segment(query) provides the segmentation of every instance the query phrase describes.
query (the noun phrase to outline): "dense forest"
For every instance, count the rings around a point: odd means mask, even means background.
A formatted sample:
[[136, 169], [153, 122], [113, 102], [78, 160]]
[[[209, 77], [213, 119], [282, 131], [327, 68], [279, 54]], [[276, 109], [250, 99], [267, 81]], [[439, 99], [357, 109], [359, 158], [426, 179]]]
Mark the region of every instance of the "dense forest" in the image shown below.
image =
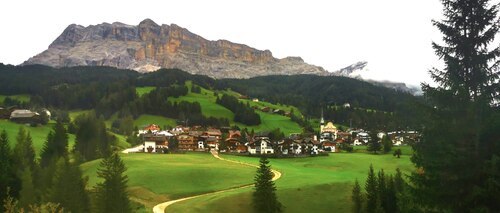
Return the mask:
[[[400, 129], [407, 128], [419, 129], [414, 107], [422, 103], [421, 98], [359, 80], [341, 77], [305, 75], [291, 76], [270, 76], [247, 79], [228, 79], [216, 80], [205, 76], [195, 75], [176, 69], [163, 69], [156, 72], [142, 74], [132, 71], [106, 67], [81, 67], [53, 68], [39, 65], [25, 66], [0, 65], [0, 95], [31, 94], [30, 107], [43, 107], [66, 110], [79, 109], [95, 109], [97, 116], [108, 118], [117, 111], [122, 119], [128, 116], [136, 117], [144, 113], [160, 115], [182, 120], [189, 120], [193, 124], [221, 126], [229, 124], [226, 120], [203, 117], [200, 106], [195, 103], [167, 101], [168, 97], [178, 97], [186, 94], [188, 90], [183, 83], [190, 81], [197, 85], [208, 89], [219, 90], [231, 89], [247, 97], [258, 98], [276, 104], [284, 104], [298, 107], [306, 119], [319, 117], [324, 109], [326, 119], [348, 126], [354, 124], [358, 127], [373, 129], [396, 128]], [[260, 119], [254, 111], [243, 104], [239, 105], [232, 99], [221, 97], [219, 103], [234, 112], [238, 121], [248, 125], [260, 124]], [[142, 97], [136, 96], [135, 87], [151, 86], [157, 88], [152, 92]], [[352, 106], [350, 110], [337, 110], [346, 102]], [[199, 92], [199, 87], [193, 86], [192, 91]], [[303, 127], [307, 127], [307, 123], [301, 122]]]

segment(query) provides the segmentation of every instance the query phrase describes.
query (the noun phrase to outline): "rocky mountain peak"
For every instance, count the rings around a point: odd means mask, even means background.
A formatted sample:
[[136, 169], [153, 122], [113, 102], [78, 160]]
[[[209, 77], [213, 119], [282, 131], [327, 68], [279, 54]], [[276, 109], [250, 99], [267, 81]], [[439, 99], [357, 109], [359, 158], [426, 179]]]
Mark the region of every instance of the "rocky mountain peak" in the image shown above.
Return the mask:
[[120, 68], [131, 69], [141, 72], [147, 72], [154, 71], [160, 68], [178, 68], [191, 73], [207, 75], [216, 78], [245, 78], [266, 75], [278, 75], [307, 74], [328, 75], [327, 71], [320, 67], [305, 63], [300, 57], [289, 57], [282, 59], [274, 58], [270, 50], [260, 50], [244, 45], [225, 40], [211, 41], [193, 33], [186, 29], [174, 24], [168, 25], [164, 24], [159, 25], [150, 19], [145, 19], [135, 26], [117, 22], [92, 25], [86, 27], [74, 24], [68, 26], [56, 40], [51, 44], [47, 50], [27, 60], [24, 64], [42, 64], [55, 67], [74, 66], [111, 66]]

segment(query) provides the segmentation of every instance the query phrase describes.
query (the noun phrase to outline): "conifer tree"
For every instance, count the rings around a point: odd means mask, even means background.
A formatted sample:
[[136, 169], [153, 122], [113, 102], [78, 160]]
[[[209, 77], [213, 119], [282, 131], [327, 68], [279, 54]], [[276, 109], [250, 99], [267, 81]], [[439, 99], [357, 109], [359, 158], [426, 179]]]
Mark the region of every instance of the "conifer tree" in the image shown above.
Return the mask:
[[35, 188], [33, 183], [33, 179], [31, 170], [28, 166], [28, 168], [25, 168], [23, 172], [22, 171], [21, 182], [22, 182], [20, 194], [19, 203], [20, 206], [25, 208], [29, 206], [37, 203], [36, 193]]
[[262, 156], [260, 160], [260, 164], [255, 177], [255, 190], [253, 194], [253, 204], [256, 212], [260, 212], [273, 213], [282, 211], [282, 204], [278, 201], [276, 193], [276, 188], [272, 180], [273, 174], [269, 165], [268, 166], [269, 162], [265, 156]]
[[385, 212], [387, 209], [388, 204], [387, 201], [387, 188], [386, 177], [383, 169], [381, 169], [378, 173], [377, 184], [377, 188], [378, 200], [382, 208]]
[[67, 132], [62, 122], [58, 120], [52, 131], [48, 134], [46, 142], [42, 150], [41, 155], [41, 162], [40, 160], [41, 167], [46, 167], [52, 162], [54, 162], [61, 157], [65, 156], [67, 154], [68, 138]]
[[78, 166], [74, 164], [70, 163], [67, 157], [63, 157], [58, 160], [57, 165], [55, 172], [53, 176], [53, 185], [50, 191], [49, 196], [49, 201], [55, 203], [59, 203], [65, 210], [76, 213], [80, 213], [89, 212], [89, 198], [85, 189], [86, 181], [82, 177], [82, 173]]
[[383, 149], [385, 153], [387, 153], [391, 151], [392, 150], [392, 146], [393, 146], [392, 142], [388, 136], [386, 134], [382, 139]]
[[123, 173], [126, 171], [126, 167], [121, 159], [118, 154], [114, 153], [109, 156], [101, 161], [100, 166], [97, 172], [97, 176], [104, 179], [104, 181], [96, 186], [95, 212], [102, 213], [124, 213], [131, 212], [130, 203], [126, 189], [127, 187], [128, 177]]
[[368, 143], [367, 150], [367, 151], [374, 152], [375, 154], [382, 149], [382, 145], [380, 143], [376, 133], [371, 133], [370, 135], [370, 139]]
[[363, 212], [363, 208], [362, 210], [363, 204], [363, 193], [361, 192], [361, 188], [357, 179], [356, 178], [355, 183], [352, 191], [352, 195], [351, 198], [353, 202], [353, 203], [352, 211], [355, 213], [359, 213]]
[[13, 167], [11, 159], [11, 152], [9, 144], [7, 132], [3, 129], [0, 135], [0, 201], [2, 201], [8, 197], [7, 191], [12, 179], [12, 167]]
[[370, 165], [370, 167], [369, 171], [365, 185], [366, 197], [366, 212], [372, 213], [376, 211], [379, 206], [377, 181], [377, 177], [374, 172], [373, 167], [373, 165]]
[[[444, 7], [444, 20], [432, 22], [443, 35], [443, 44], [433, 43], [433, 47], [437, 56], [444, 60], [444, 69], [440, 70], [435, 68], [431, 70], [431, 76], [438, 86], [434, 87], [423, 83], [424, 96], [429, 104], [428, 108], [424, 110], [426, 117], [422, 134], [422, 140], [414, 146], [415, 151], [412, 161], [419, 168], [418, 172], [414, 172], [411, 177], [417, 199], [424, 208], [444, 212], [470, 212], [474, 211], [489, 212], [500, 212], [500, 197], [493, 191], [500, 192], [500, 184], [488, 185], [486, 180], [492, 177], [485, 170], [485, 165], [500, 154], [500, 146], [498, 146], [499, 131], [492, 128], [499, 113], [491, 106], [499, 101], [499, 63], [497, 58], [500, 54], [499, 46], [490, 46], [499, 30], [498, 4], [492, 4], [487, 0], [441, 0]], [[494, 179], [498, 183], [500, 179], [497, 175]]]

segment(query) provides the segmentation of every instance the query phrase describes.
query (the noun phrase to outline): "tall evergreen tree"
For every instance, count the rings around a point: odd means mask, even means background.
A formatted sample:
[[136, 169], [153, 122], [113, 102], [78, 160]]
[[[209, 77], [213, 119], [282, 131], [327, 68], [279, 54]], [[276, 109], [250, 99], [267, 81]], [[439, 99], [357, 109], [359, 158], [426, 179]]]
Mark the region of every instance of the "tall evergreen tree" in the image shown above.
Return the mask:
[[123, 173], [126, 171], [126, 167], [121, 159], [118, 154], [114, 153], [109, 156], [101, 161], [100, 166], [97, 172], [97, 176], [104, 179], [104, 181], [96, 186], [95, 212], [104, 213], [124, 213], [131, 212], [130, 202], [126, 191], [127, 187], [128, 177]]
[[[13, 167], [11, 159], [11, 152], [9, 144], [7, 132], [3, 129], [0, 135], [0, 201], [3, 201], [6, 197], [7, 199], [7, 193], [8, 187], [9, 187], [12, 180], [13, 175], [12, 174], [12, 167]], [[0, 212], [2, 212], [1, 209]]]
[[370, 167], [369, 171], [365, 185], [366, 195], [366, 212], [371, 213], [376, 212], [376, 211], [379, 206], [377, 181], [377, 177], [374, 172], [373, 167], [373, 165], [370, 165]]
[[20, 193], [19, 204], [20, 206], [25, 208], [29, 206], [31, 204], [37, 204], [36, 191], [33, 183], [33, 179], [31, 170], [28, 166], [28, 168], [25, 168], [23, 172], [21, 177], [22, 185]]
[[355, 183], [352, 191], [352, 195], [351, 198], [353, 202], [353, 204], [352, 211], [355, 213], [359, 213], [363, 212], [363, 208], [362, 210], [363, 204], [363, 194], [361, 190], [361, 188], [357, 179], [356, 178]]
[[373, 133], [370, 133], [370, 139], [368, 143], [367, 150], [367, 151], [374, 152], [375, 154], [382, 149], [382, 146], [376, 133], [375, 132], [371, 132]]
[[82, 177], [82, 173], [80, 169], [76, 164], [70, 163], [67, 157], [63, 157], [58, 160], [56, 170], [53, 176], [53, 185], [50, 191], [49, 196], [49, 201], [55, 203], [59, 203], [65, 210], [76, 213], [80, 213], [89, 212], [90, 208], [89, 199], [87, 192], [85, 190], [86, 181]]
[[380, 205], [385, 212], [387, 212], [387, 205], [388, 207], [387, 198], [387, 182], [385, 174], [383, 169], [382, 169], [378, 172], [377, 185], [377, 190], [378, 200]]
[[276, 188], [273, 181], [272, 182], [273, 174], [271, 168], [269, 164], [269, 160], [264, 156], [262, 156], [259, 162], [260, 162], [255, 178], [255, 190], [253, 194], [253, 204], [256, 212], [260, 212], [273, 213], [282, 211], [282, 204], [278, 201], [276, 193]]
[[392, 143], [391, 139], [386, 135], [382, 138], [383, 149], [385, 153], [387, 153], [391, 151], [392, 149], [393, 144]]
[[412, 174], [411, 179], [417, 199], [424, 208], [445, 212], [470, 212], [475, 211], [488, 212], [500, 212], [500, 197], [494, 194], [500, 190], [500, 185], [487, 185], [487, 179], [493, 178], [496, 183], [500, 181], [499, 176], [493, 177], [485, 169], [487, 164], [497, 157], [500, 152], [498, 141], [500, 135], [498, 129], [491, 128], [495, 123], [494, 119], [500, 113], [491, 106], [499, 101], [500, 84], [498, 80], [499, 74], [497, 58], [500, 54], [499, 46], [491, 47], [490, 43], [494, 40], [499, 28], [499, 21], [497, 16], [498, 4], [493, 5], [487, 0], [442, 0], [444, 7], [444, 20], [433, 22], [443, 35], [444, 44], [433, 43], [434, 52], [444, 61], [444, 70], [431, 69], [431, 76], [439, 86], [423, 85], [424, 96], [430, 105], [425, 111], [427, 116], [421, 142], [414, 145], [415, 151], [412, 161], [420, 169]]
[[28, 168], [33, 172], [34, 172], [37, 165], [35, 159], [36, 154], [34, 149], [32, 139], [30, 133], [25, 131], [24, 127], [20, 127], [18, 134], [16, 138], [17, 142], [14, 148], [13, 153], [13, 157], [14, 165], [16, 165], [17, 170], [17, 174], [19, 175], [24, 172], [25, 169]]
[[52, 162], [54, 162], [61, 157], [65, 156], [67, 153], [68, 141], [68, 137], [67, 132], [61, 120], [58, 120], [52, 131], [48, 134], [46, 142], [42, 150], [40, 163], [42, 167], [46, 167]]

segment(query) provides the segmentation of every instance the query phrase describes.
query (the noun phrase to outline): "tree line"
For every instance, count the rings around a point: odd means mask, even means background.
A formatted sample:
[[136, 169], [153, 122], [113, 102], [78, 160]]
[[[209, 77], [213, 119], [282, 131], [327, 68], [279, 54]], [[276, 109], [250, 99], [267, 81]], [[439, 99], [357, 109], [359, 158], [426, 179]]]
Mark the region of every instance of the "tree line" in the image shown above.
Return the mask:
[[[48, 135], [39, 158], [36, 157], [30, 133], [21, 126], [18, 132], [14, 149], [10, 148], [8, 136], [4, 129], [0, 135], [0, 199], [3, 204], [0, 212], [64, 212], [132, 212], [131, 203], [128, 198], [126, 190], [128, 178], [124, 173], [126, 169], [118, 154], [111, 152], [104, 152], [97, 150], [108, 144], [101, 138], [90, 139], [94, 133], [100, 137], [99, 130], [102, 126], [96, 126], [93, 132], [85, 122], [90, 123], [94, 118], [90, 115], [86, 118], [80, 118], [79, 125], [77, 132], [82, 132], [86, 131], [89, 135], [76, 134], [77, 144], [84, 144], [103, 158], [98, 169], [97, 176], [102, 178], [103, 182], [99, 183], [90, 191], [86, 190], [87, 178], [83, 177], [79, 164], [82, 160], [77, 156], [86, 156], [85, 150], [76, 145], [74, 150], [68, 150], [68, 132], [62, 122], [58, 121]], [[82, 159], [92, 160], [88, 157]]]
[[234, 121], [242, 123], [246, 125], [252, 126], [255, 125], [259, 125], [261, 122], [260, 116], [256, 113], [254, 109], [251, 108], [248, 104], [248, 102], [246, 106], [244, 103], [239, 102], [237, 98], [236, 97], [225, 94], [223, 94], [221, 98], [217, 97], [216, 102], [218, 104], [230, 110], [235, 114]]

